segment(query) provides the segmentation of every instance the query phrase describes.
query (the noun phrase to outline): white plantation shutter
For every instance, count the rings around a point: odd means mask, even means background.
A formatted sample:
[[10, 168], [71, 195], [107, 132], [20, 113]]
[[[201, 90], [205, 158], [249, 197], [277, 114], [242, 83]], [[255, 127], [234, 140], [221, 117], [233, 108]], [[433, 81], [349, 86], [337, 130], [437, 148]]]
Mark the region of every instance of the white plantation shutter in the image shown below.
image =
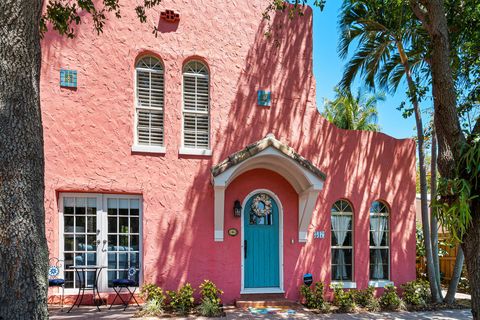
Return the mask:
[[164, 146], [164, 71], [163, 66], [159, 60], [153, 57], [145, 57], [140, 59], [136, 66], [136, 143], [139, 145]]
[[202, 63], [198, 61], [191, 61], [185, 65], [183, 73], [183, 146], [188, 148], [203, 149], [209, 149], [209, 77], [207, 67]]

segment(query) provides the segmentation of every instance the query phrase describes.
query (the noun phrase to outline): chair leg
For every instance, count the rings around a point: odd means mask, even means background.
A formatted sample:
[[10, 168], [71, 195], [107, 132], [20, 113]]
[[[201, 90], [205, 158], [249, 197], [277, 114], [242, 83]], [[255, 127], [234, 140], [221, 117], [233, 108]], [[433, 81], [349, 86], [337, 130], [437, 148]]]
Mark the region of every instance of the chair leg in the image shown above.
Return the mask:
[[133, 293], [132, 292], [132, 296], [133, 298], [138, 307], [140, 307], [140, 306], [134, 295], [134, 294], [137, 289], [135, 286]]
[[133, 290], [133, 293], [130, 289], [130, 287], [127, 287], [127, 289], [130, 295], [128, 300], [127, 301], [125, 305], [124, 311], [125, 311], [127, 307], [128, 307], [131, 300], [133, 299], [137, 305], [139, 307], [140, 307], [138, 302], [135, 297], [134, 294], [137, 289], [136, 286]]
[[122, 287], [117, 287], [119, 288], [117, 292], [116, 286], [115, 288], [114, 286], [113, 288], [116, 294], [113, 301], [112, 302], [110, 308], [109, 306], [109, 310], [111, 309], [113, 305], [117, 298], [118, 297], [122, 302], [123, 304], [123, 300], [121, 296], [120, 296], [122, 289]]
[[64, 302], [64, 283], [62, 286], [62, 290], [61, 305], [61, 312], [63, 312]]
[[114, 303], [115, 302], [118, 295], [118, 293], [116, 289], [115, 288], [114, 286], [113, 289], [114, 290], [116, 294], [113, 301], [112, 302], [109, 308], [109, 310], [111, 309]]

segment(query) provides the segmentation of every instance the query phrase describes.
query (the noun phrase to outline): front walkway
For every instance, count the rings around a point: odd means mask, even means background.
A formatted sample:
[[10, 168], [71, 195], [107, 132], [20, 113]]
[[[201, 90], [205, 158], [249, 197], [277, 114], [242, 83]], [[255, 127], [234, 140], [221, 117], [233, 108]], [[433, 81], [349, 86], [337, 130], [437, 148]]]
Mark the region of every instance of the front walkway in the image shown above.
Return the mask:
[[[241, 310], [233, 308], [231, 310], [227, 310], [226, 317], [221, 319], [289, 319], [327, 319], [350, 320], [386, 319], [391, 320], [425, 320], [429, 319], [438, 320], [457, 320], [472, 319], [470, 310], [448, 310], [428, 312], [402, 312], [380, 313], [339, 314], [326, 314], [316, 315], [304, 310], [297, 310], [295, 314], [282, 313], [278, 314], [253, 314], [247, 310]], [[124, 313], [121, 308], [109, 310], [104, 308], [101, 312], [97, 312], [95, 308], [82, 306], [82, 307], [73, 309], [71, 313], [62, 312], [58, 309], [51, 310], [49, 319], [56, 320], [64, 319], [79, 320], [96, 319], [100, 320], [115, 319], [134, 319], [138, 320], [140, 318], [133, 318], [137, 308], [128, 308]], [[213, 318], [193, 317], [187, 317], [190, 319], [211, 319]], [[158, 319], [156, 318], [142, 318], [145, 319]], [[187, 318], [174, 318], [177, 319], [187, 319]], [[165, 319], [175, 319], [173, 318], [162, 318]]]

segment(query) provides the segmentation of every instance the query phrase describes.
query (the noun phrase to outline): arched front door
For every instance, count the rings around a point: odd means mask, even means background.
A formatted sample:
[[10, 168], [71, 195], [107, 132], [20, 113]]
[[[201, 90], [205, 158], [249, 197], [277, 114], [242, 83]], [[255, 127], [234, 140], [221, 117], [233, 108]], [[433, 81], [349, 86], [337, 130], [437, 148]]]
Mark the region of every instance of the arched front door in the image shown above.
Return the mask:
[[275, 200], [266, 193], [260, 192], [255, 194], [248, 199], [244, 208], [244, 288], [280, 288], [280, 282], [279, 236], [279, 229], [280, 225], [279, 214], [279, 207]]

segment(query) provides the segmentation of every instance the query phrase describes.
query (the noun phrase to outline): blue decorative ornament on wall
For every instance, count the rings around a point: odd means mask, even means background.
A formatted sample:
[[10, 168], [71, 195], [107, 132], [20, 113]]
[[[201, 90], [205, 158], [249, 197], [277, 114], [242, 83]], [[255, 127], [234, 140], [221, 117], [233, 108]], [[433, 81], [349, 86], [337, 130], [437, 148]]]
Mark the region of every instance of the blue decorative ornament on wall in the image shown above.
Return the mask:
[[271, 106], [271, 93], [270, 91], [262, 90], [258, 90], [257, 95], [257, 105], [260, 106]]
[[61, 69], [60, 72], [60, 86], [63, 87], [73, 88], [77, 88], [77, 71], [75, 70], [71, 70]]
[[308, 273], [305, 273], [303, 277], [303, 281], [305, 285], [310, 286], [313, 282], [313, 278], [312, 274]]

